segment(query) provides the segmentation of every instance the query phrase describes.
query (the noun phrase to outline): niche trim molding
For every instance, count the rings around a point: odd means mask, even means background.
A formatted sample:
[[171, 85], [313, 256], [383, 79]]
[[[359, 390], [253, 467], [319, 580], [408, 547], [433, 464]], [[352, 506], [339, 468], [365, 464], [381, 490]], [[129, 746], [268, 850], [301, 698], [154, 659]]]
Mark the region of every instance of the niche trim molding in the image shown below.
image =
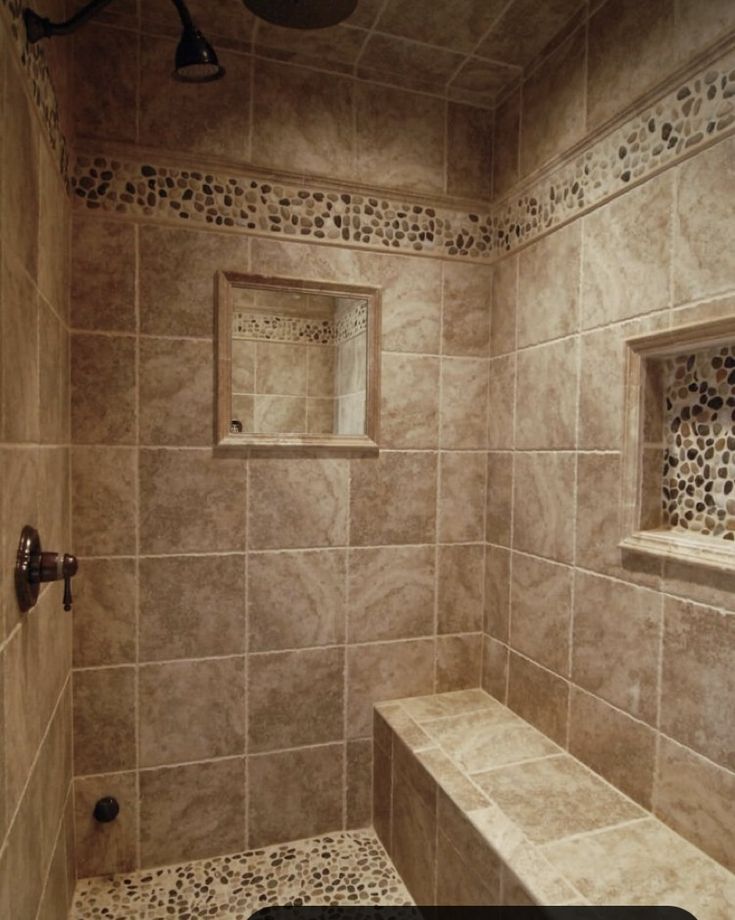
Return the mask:
[[625, 421], [622, 466], [622, 520], [621, 549], [723, 571], [735, 572], [735, 541], [671, 527], [662, 520], [665, 405], [661, 360], [718, 346], [735, 344], [735, 315], [626, 339]]

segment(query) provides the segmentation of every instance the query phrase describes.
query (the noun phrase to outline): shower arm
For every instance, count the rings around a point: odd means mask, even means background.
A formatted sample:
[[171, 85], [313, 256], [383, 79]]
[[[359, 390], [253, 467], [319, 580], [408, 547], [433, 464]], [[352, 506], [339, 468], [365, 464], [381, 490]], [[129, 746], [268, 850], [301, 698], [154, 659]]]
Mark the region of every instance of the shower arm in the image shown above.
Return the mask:
[[[33, 44], [45, 38], [70, 34], [96, 15], [114, 0], [92, 0], [72, 17], [62, 22], [53, 22], [49, 19], [40, 15], [30, 8], [26, 8], [23, 13], [28, 40]], [[183, 0], [171, 0], [176, 8], [184, 30], [193, 29], [194, 25], [190, 14]]]

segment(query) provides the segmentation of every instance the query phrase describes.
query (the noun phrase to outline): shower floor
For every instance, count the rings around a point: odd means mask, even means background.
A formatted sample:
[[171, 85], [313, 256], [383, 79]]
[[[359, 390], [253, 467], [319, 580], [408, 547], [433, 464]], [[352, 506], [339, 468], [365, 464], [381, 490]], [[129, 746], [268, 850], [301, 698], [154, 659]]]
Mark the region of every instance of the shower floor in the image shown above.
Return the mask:
[[80, 880], [77, 884], [70, 920], [168, 920], [172, 918], [215, 918], [219, 920], [245, 920], [260, 908], [278, 905], [412, 905], [411, 898], [374, 832], [369, 830], [336, 833], [238, 854], [114, 876]]

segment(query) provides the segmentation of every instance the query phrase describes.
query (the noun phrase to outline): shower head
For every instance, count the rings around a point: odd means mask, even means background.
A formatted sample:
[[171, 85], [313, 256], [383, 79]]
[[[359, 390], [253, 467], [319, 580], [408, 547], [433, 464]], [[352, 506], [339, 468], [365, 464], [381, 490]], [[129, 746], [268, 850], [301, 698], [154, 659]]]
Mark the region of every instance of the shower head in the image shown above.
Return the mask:
[[300, 29], [318, 29], [333, 26], [348, 18], [354, 11], [357, 5], [357, 0], [243, 0], [246, 7], [256, 15], [270, 23], [281, 26]]

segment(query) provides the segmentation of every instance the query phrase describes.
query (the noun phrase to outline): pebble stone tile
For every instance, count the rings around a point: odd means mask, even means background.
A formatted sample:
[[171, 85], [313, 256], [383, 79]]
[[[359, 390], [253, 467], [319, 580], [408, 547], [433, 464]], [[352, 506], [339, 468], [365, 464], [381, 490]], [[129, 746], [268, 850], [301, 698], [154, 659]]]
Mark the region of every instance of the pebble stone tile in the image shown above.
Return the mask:
[[364, 830], [331, 834], [257, 850], [123, 875], [81, 880], [77, 883], [71, 920], [152, 920], [215, 918], [219, 920], [245, 920], [261, 909], [277, 906], [410, 906], [413, 902], [374, 832]]

